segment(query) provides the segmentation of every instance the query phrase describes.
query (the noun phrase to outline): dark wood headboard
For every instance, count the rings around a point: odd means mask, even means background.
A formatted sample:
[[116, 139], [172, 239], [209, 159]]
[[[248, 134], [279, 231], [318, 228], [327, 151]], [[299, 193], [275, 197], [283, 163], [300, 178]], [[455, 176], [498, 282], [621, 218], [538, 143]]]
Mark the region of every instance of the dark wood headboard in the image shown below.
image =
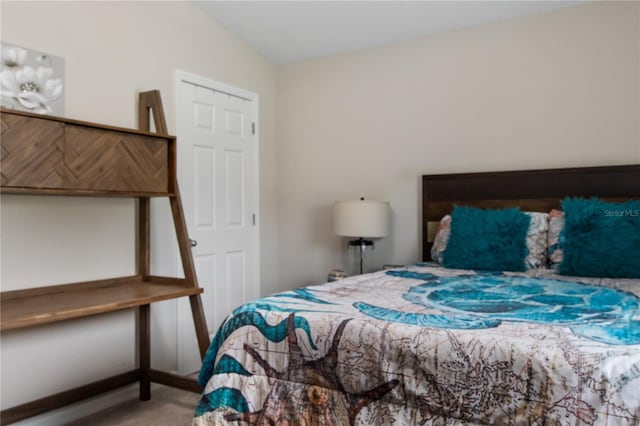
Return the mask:
[[487, 208], [519, 207], [523, 210], [546, 212], [554, 208], [559, 208], [561, 200], [566, 196], [599, 197], [606, 199], [640, 199], [640, 164], [620, 166], [593, 167], [494, 172], [429, 175], [422, 175], [423, 229], [423, 260], [430, 260], [430, 249], [437, 224], [444, 215], [451, 212], [454, 205], [464, 205]]

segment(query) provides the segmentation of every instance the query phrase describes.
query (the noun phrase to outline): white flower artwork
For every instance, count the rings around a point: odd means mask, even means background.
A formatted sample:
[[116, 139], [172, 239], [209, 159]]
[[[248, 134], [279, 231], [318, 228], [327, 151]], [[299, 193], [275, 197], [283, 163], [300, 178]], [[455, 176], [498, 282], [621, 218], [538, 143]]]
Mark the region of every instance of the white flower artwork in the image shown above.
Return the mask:
[[64, 115], [64, 59], [59, 57], [12, 45], [1, 43], [0, 48], [1, 59], [0, 70], [0, 96], [2, 106], [9, 108], [44, 114]]

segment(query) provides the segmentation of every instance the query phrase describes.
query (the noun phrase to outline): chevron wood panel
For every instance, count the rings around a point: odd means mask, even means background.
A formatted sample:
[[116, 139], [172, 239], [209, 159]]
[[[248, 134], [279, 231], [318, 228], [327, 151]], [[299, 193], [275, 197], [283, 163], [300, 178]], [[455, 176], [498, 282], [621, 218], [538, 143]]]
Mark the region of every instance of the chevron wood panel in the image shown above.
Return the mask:
[[168, 192], [168, 148], [166, 139], [149, 136], [130, 134], [67, 124], [65, 128], [64, 168], [64, 177], [67, 188], [102, 191], [147, 192]]
[[50, 188], [64, 188], [64, 158], [63, 154], [64, 142], [64, 124], [54, 121], [3, 113], [0, 119], [1, 123], [0, 154], [0, 185], [11, 187]]

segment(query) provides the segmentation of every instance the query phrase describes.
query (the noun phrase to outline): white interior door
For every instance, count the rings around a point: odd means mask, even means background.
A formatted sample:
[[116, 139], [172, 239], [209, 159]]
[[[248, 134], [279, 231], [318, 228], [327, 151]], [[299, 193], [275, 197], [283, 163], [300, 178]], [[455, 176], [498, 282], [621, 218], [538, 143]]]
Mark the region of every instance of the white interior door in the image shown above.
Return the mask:
[[[241, 91], [221, 84], [179, 74], [177, 90], [177, 126], [178, 176], [190, 238], [197, 243], [192, 249], [199, 284], [204, 290], [202, 298], [208, 329], [212, 336], [226, 315], [243, 303], [259, 296], [257, 230], [257, 149], [254, 131], [254, 111], [258, 100], [232, 93]], [[178, 303], [178, 373], [187, 374], [200, 369], [200, 360], [187, 299]]]

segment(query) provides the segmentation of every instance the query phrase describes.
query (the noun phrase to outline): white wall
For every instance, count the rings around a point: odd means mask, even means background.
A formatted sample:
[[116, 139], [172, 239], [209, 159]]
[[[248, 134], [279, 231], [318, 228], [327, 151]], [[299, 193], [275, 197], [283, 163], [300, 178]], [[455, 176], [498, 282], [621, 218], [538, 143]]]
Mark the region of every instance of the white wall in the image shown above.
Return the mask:
[[[260, 119], [261, 279], [263, 293], [277, 290], [277, 224], [275, 124], [276, 68], [188, 2], [3, 2], [1, 6], [1, 40], [63, 57], [66, 62], [66, 117], [137, 128], [137, 92], [155, 89], [161, 90], [170, 133], [175, 131], [174, 89], [176, 68], [258, 93], [260, 100]], [[3, 195], [1, 199], [2, 290], [103, 278], [134, 273], [134, 204], [133, 200], [56, 197], [28, 197]], [[2, 335], [2, 408], [8, 407], [133, 368], [135, 359], [133, 311], [127, 311], [84, 320], [71, 321]], [[152, 306], [152, 363], [155, 368], [176, 369], [175, 300]], [[176, 266], [172, 232], [168, 202], [162, 200], [153, 204], [152, 224], [154, 252], [151, 269], [157, 274], [175, 274]]]
[[420, 174], [639, 163], [640, 159], [640, 131], [639, 4], [635, 2], [596, 2], [550, 13], [469, 28], [359, 52], [283, 66], [278, 69], [278, 158], [280, 278], [287, 287], [324, 281], [329, 270], [338, 267], [355, 269], [356, 259], [353, 251], [347, 259], [346, 241], [332, 235], [331, 207], [334, 200], [361, 197], [390, 201], [393, 212], [392, 234], [381, 241], [365, 262], [370, 270], [388, 263], [408, 263], [421, 259]]
[[[1, 40], [44, 51], [66, 58], [66, 116], [135, 128], [137, 91], [161, 89], [170, 131], [174, 132], [174, 70], [178, 68], [260, 94], [261, 276], [263, 294], [324, 280], [330, 268], [355, 266], [355, 252], [345, 256], [344, 242], [332, 235], [331, 206], [334, 200], [362, 196], [390, 201], [393, 209], [392, 235], [380, 241], [367, 263], [370, 267], [415, 261], [420, 257], [419, 180], [420, 174], [471, 171], [632, 163], [640, 161], [639, 8], [637, 3], [595, 3], [542, 15], [464, 29], [399, 44], [276, 68], [188, 3], [178, 2], [1, 2]], [[133, 273], [133, 202], [125, 199], [91, 199], [1, 196], [2, 290]], [[2, 408], [133, 368], [133, 313], [126, 312], [2, 334]], [[160, 368], [175, 368], [175, 301], [153, 306], [153, 365]], [[167, 247], [168, 208], [154, 212], [154, 244]], [[174, 254], [166, 250], [152, 258], [154, 273], [174, 273]], [[103, 215], [112, 220], [105, 226]]]

